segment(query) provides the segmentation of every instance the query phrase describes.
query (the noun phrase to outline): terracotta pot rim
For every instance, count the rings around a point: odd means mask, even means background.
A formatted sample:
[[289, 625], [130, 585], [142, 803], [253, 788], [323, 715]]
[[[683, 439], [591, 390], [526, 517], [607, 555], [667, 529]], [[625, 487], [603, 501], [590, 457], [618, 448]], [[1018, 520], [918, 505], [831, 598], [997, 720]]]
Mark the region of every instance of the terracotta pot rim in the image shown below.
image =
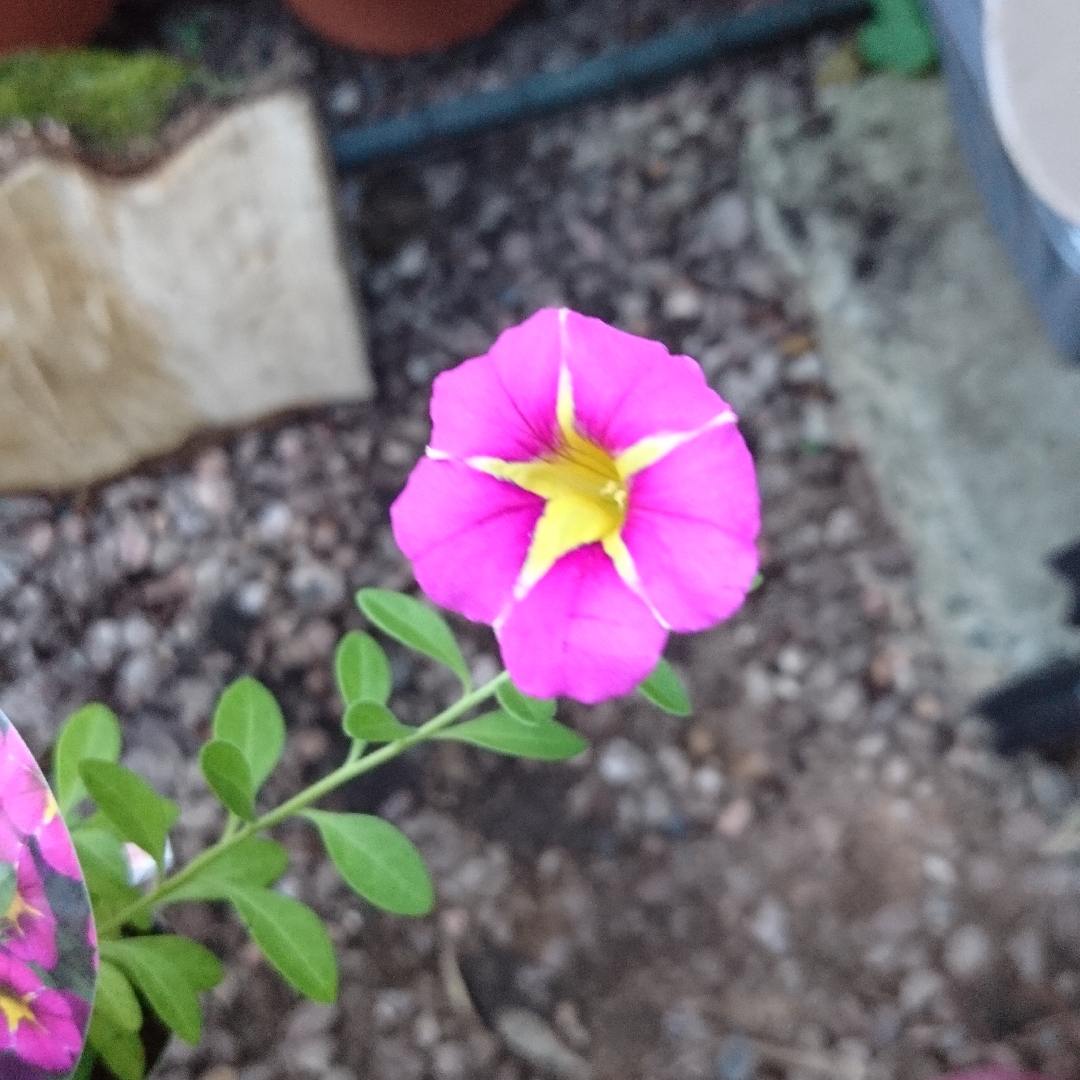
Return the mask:
[[441, 50], [487, 32], [515, 7], [520, 4], [522, 0], [286, 0], [287, 4], [304, 23], [321, 35], [338, 44], [361, 51], [392, 56], [406, 56]]

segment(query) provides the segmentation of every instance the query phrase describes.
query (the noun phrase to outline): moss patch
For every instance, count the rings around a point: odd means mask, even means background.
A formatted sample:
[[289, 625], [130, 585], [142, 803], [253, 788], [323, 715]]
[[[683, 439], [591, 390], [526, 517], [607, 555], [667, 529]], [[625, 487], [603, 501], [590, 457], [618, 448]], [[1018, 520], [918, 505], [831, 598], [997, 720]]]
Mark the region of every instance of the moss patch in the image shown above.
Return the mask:
[[138, 138], [151, 138], [157, 133], [176, 94], [192, 78], [192, 69], [171, 58], [157, 53], [125, 54], [101, 50], [68, 50], [52, 52], [25, 52], [0, 59], [0, 123], [19, 117], [34, 121], [49, 117], [69, 126], [80, 138], [114, 147]]

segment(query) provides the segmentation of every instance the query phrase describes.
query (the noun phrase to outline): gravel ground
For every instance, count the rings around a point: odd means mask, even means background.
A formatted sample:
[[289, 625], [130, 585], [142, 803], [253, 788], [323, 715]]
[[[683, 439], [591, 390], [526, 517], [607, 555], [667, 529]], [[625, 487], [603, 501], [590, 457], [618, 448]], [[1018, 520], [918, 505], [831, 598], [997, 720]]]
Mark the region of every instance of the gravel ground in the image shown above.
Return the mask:
[[[299, 1002], [264, 965], [228, 916], [214, 908], [176, 908], [175, 924], [213, 946], [229, 963], [197, 1050], [174, 1041], [158, 1073], [162, 1079], [525, 1080], [546, 1075], [631, 1080], [847, 1077], [916, 1080], [979, 1061], [1020, 1062], [1062, 1078], [1080, 1074], [1080, 867], [1038, 849], [1076, 792], [1069, 773], [1032, 759], [1006, 763], [989, 752], [985, 730], [955, 700], [918, 612], [912, 568], [832, 396], [802, 303], [760, 251], [736, 178], [745, 128], [784, 109], [809, 110], [808, 78], [821, 41], [722, 65], [656, 89], [489, 136], [400, 168], [340, 178], [340, 204], [352, 267], [364, 295], [381, 397], [371, 406], [313, 411], [224, 439], [69, 499], [0, 499], [0, 705], [41, 752], [67, 710], [92, 697], [110, 702], [124, 719], [129, 763], [184, 807], [173, 842], [185, 859], [221, 824], [193, 762], [216, 693], [238, 673], [257, 675], [281, 697], [290, 725], [287, 759], [268, 787], [275, 800], [332, 766], [344, 751], [329, 663], [337, 635], [362, 622], [349, 597], [358, 586], [409, 588], [413, 580], [389, 533], [386, 510], [426, 442], [429, 380], [540, 305], [566, 303], [694, 355], [738, 413], [761, 472], [765, 582], [736, 618], [711, 633], [673, 641], [668, 654], [691, 686], [696, 715], [676, 722], [639, 700], [559, 710], [594, 746], [568, 765], [517, 763], [451, 744], [421, 750], [341, 795], [338, 806], [382, 812], [416, 840], [430, 863], [440, 899], [434, 916], [413, 922], [377, 913], [348, 894], [305, 827], [282, 830], [295, 859], [283, 887], [314, 905], [330, 922], [343, 973], [337, 1007]], [[270, 3], [201, 8], [161, 4], [154, 22], [133, 7], [108, 33], [127, 42], [202, 11], [211, 53], [256, 66], [301, 55], [332, 121], [398, 108], [596, 49], [691, 15], [693, 3], [586, 3], [529, 8], [489, 40], [429, 61], [363, 61], [315, 44]], [[407, 721], [428, 716], [454, 693], [449, 676], [392, 649], [396, 707]], [[495, 644], [486, 629], [457, 624], [478, 678], [495, 670]], [[385, 98], [352, 93], [381, 72]]]

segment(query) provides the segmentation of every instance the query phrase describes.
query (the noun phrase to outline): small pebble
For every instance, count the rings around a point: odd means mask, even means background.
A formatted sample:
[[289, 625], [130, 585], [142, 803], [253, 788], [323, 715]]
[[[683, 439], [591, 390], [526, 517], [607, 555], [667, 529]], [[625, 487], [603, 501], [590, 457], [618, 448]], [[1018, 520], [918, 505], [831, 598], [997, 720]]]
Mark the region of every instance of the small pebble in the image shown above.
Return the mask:
[[702, 314], [704, 303], [702, 296], [695, 288], [683, 286], [675, 289], [665, 296], [662, 310], [666, 318], [677, 321], [685, 321], [698, 318]]
[[932, 854], [924, 857], [923, 864], [923, 873], [927, 880], [948, 888], [954, 886], [957, 880], [956, 870], [950, 861], [941, 856]]
[[329, 101], [330, 110], [338, 117], [350, 117], [359, 112], [363, 104], [363, 94], [359, 85], [351, 80], [337, 84], [330, 92]]
[[744, 832], [752, 820], [753, 816], [753, 806], [747, 798], [740, 797], [727, 806], [718, 817], [716, 825], [718, 831], [730, 839], [736, 839]]
[[1046, 964], [1045, 953], [1042, 940], [1034, 928], [1028, 927], [1020, 931], [1009, 941], [1007, 949], [1021, 979], [1027, 983], [1036, 984], [1045, 977]]
[[751, 222], [749, 210], [745, 198], [737, 192], [730, 192], [717, 196], [706, 208], [698, 222], [698, 234], [701, 240], [709, 241], [722, 250], [734, 250], [740, 247], [749, 237], [751, 230]]
[[257, 520], [256, 528], [258, 537], [262, 543], [270, 545], [279, 543], [288, 536], [293, 520], [291, 511], [285, 503], [276, 502], [268, 505], [261, 511]]
[[757, 1071], [758, 1061], [757, 1053], [750, 1042], [742, 1036], [731, 1036], [725, 1039], [720, 1052], [716, 1059], [714, 1070], [718, 1080], [752, 1080]]
[[601, 751], [598, 762], [598, 767], [601, 777], [612, 786], [629, 786], [639, 784], [648, 776], [649, 770], [648, 758], [637, 746], [622, 738], [615, 738], [608, 742]]
[[692, 786], [695, 793], [709, 800], [715, 800], [723, 790], [725, 782], [722, 773], [712, 766], [705, 765], [694, 770], [692, 777]]
[[776, 898], [766, 897], [762, 902], [752, 921], [750, 928], [753, 935], [767, 950], [778, 955], [787, 952], [790, 947], [789, 915], [785, 907]]
[[944, 985], [944, 981], [938, 973], [927, 969], [918, 969], [909, 973], [901, 983], [899, 996], [901, 1006], [908, 1012], [915, 1012], [919, 1010], [941, 991]]
[[342, 601], [345, 595], [345, 582], [341, 572], [330, 566], [312, 562], [299, 564], [288, 577], [289, 590], [293, 597], [302, 607], [313, 610], [329, 610]]
[[992, 949], [991, 939], [985, 929], [979, 926], [970, 924], [961, 927], [952, 934], [946, 944], [944, 952], [944, 962], [947, 970], [955, 977], [964, 981], [972, 979], [984, 971], [988, 964]]

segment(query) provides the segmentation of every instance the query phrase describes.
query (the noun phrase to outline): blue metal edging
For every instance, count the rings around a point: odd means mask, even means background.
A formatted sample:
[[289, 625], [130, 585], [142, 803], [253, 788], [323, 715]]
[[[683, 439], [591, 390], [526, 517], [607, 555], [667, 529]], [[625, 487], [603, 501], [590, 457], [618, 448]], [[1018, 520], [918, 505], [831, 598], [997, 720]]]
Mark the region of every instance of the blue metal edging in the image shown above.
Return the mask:
[[566, 70], [535, 75], [507, 88], [432, 105], [405, 116], [343, 131], [331, 137], [331, 150], [339, 166], [355, 167], [413, 152], [435, 141], [460, 137], [545, 114], [622, 90], [650, 83], [705, 64], [726, 53], [774, 44], [822, 25], [871, 15], [870, 0], [783, 0], [728, 19], [709, 21], [591, 59]]

